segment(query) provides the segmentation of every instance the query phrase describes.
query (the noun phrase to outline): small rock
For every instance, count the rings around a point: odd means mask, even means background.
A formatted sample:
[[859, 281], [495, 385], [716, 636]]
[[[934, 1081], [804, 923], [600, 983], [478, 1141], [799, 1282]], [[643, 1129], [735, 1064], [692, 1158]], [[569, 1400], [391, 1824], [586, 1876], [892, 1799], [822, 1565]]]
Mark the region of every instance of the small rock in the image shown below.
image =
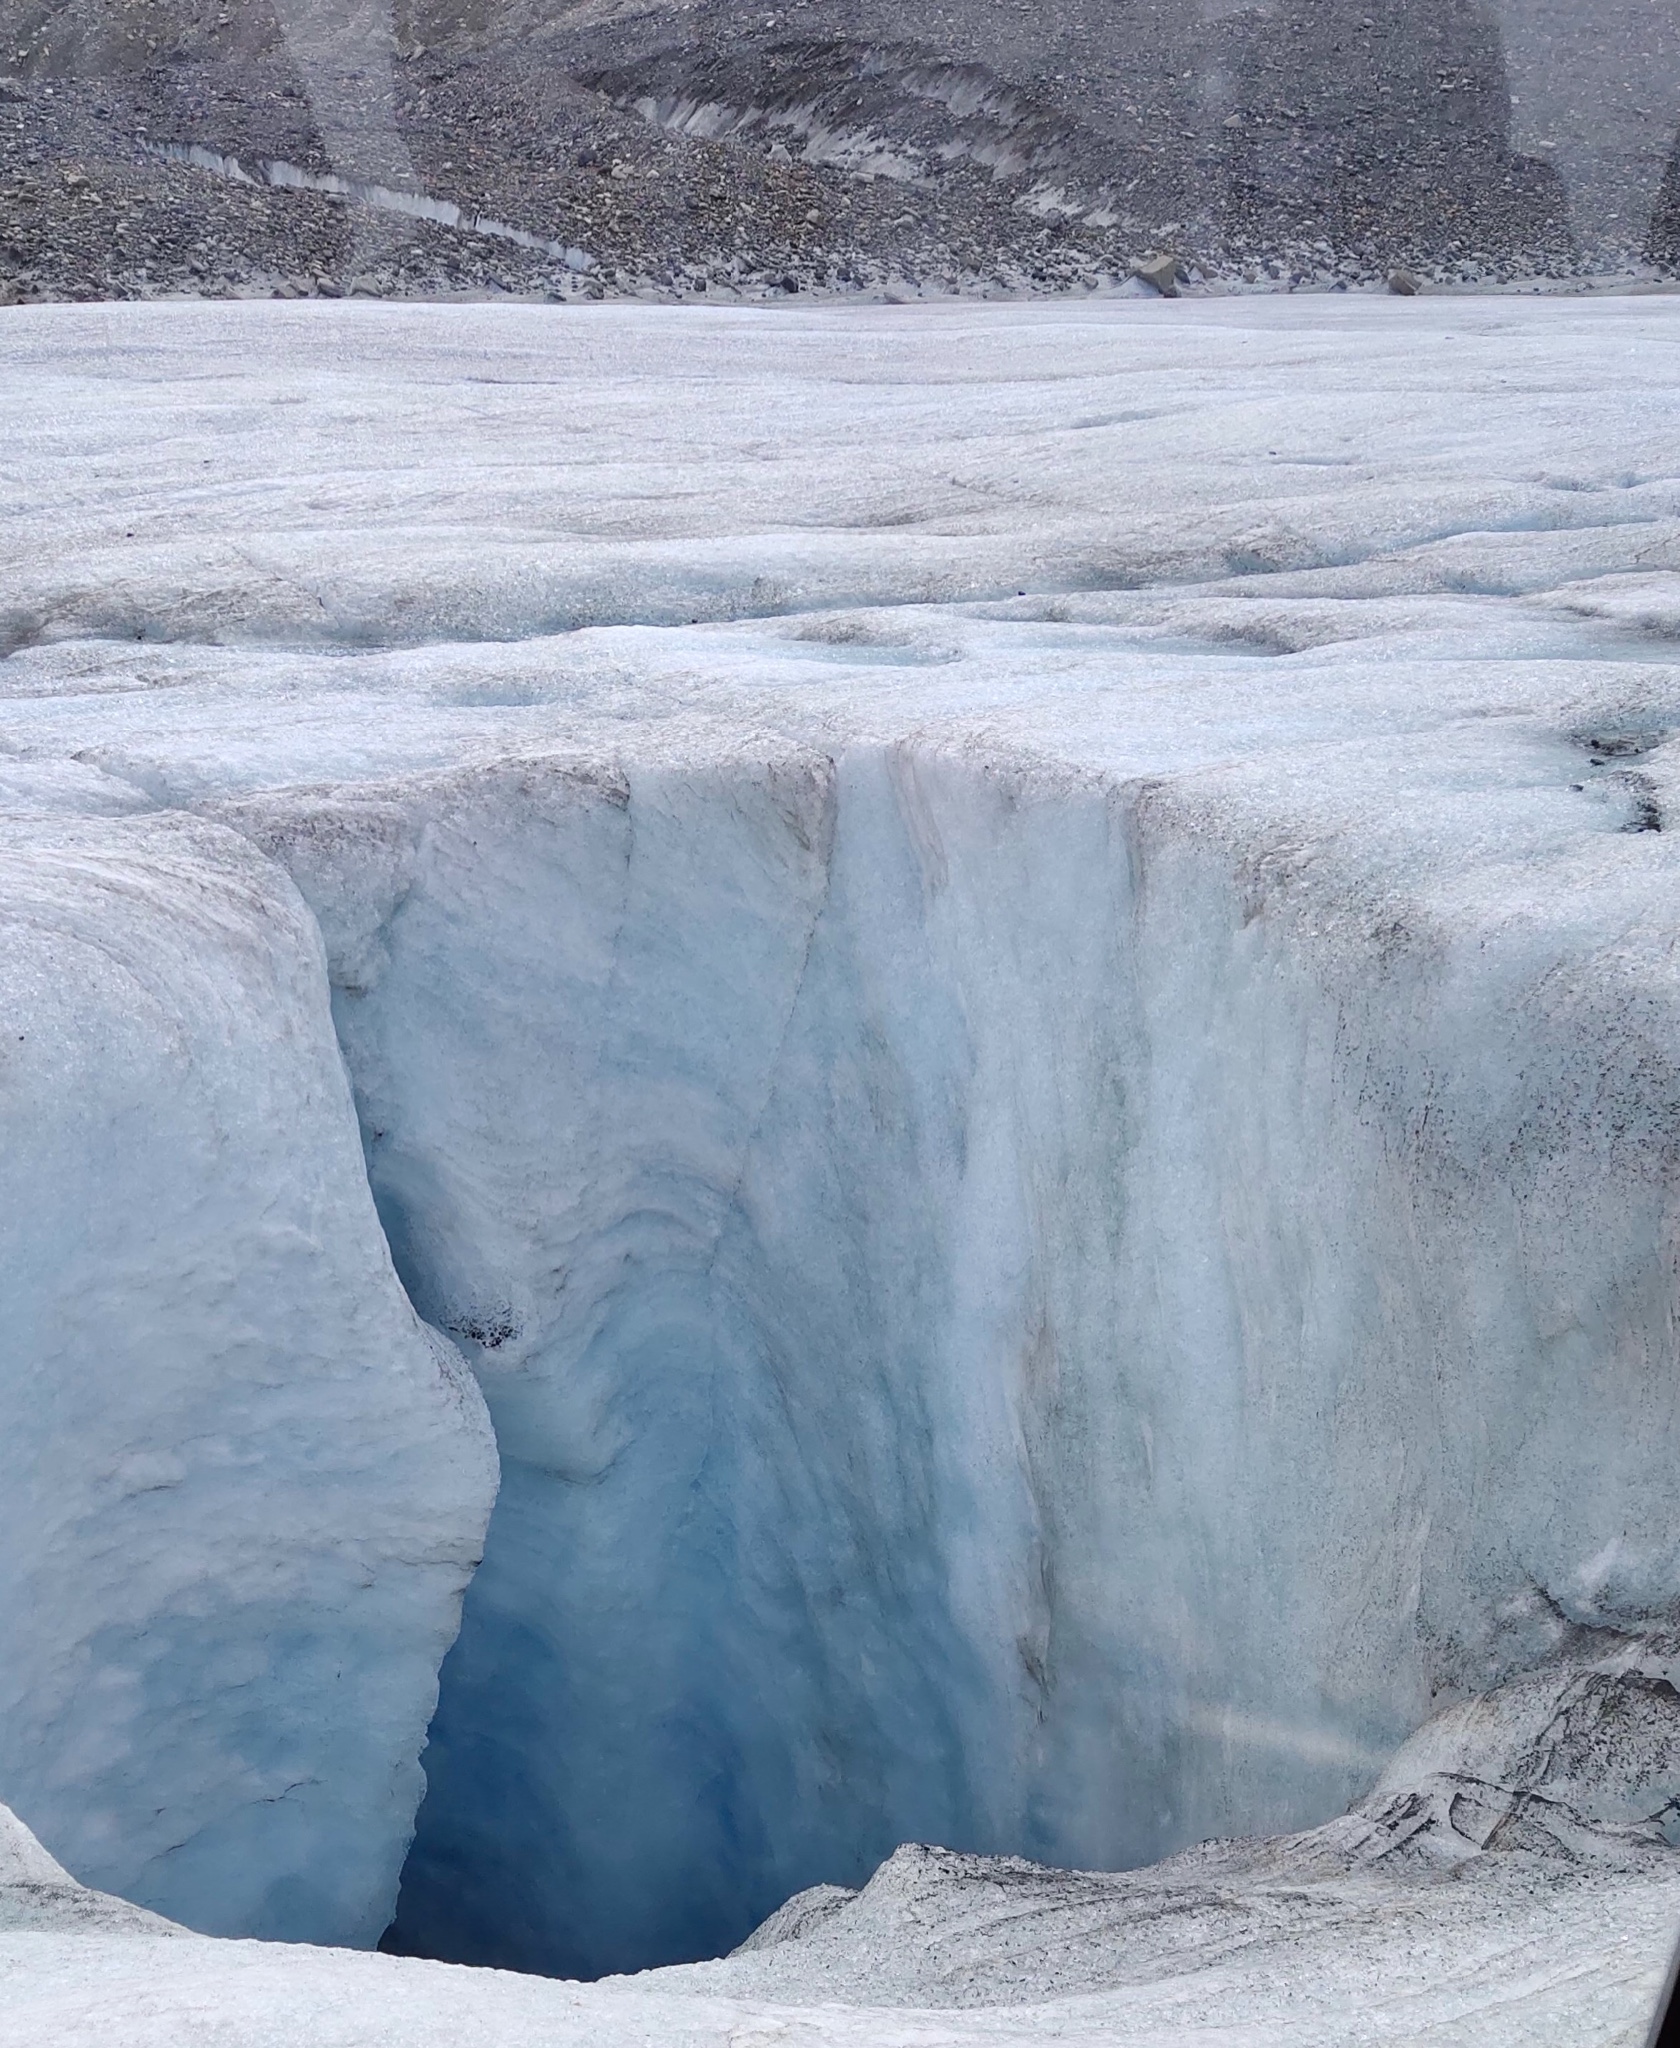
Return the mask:
[[1176, 298], [1179, 294], [1179, 263], [1177, 257], [1163, 253], [1133, 262], [1133, 273], [1153, 288], [1161, 297]]
[[1398, 268], [1388, 276], [1387, 289], [1392, 294], [1400, 296], [1416, 296], [1422, 294], [1424, 290], [1423, 281], [1411, 272]]

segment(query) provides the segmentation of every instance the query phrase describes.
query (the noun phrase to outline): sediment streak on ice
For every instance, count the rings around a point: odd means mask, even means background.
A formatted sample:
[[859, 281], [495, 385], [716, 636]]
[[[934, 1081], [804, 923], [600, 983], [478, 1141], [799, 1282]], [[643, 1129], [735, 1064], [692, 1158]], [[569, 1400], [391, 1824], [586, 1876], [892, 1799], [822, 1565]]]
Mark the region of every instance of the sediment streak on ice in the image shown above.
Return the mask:
[[[719, 1947], [804, 1884], [857, 1881], [906, 1836], [1090, 1867], [1151, 1859], [1205, 1835], [1299, 1828], [1359, 1796], [1435, 1704], [1669, 1613], [1676, 1597], [1673, 1204], [1680, 1052], [1672, 979], [1673, 576], [1680, 521], [1674, 318], [1667, 304], [1504, 301], [666, 316], [628, 309], [158, 308], [13, 314], [4, 725], [15, 803], [74, 813], [77, 831], [193, 829], [284, 872], [316, 917], [379, 1214], [414, 1306], [472, 1359], [496, 1421], [505, 1479], [439, 1712], [400, 1925], [407, 1938], [490, 1959], [592, 1969]], [[251, 1169], [284, 1188], [293, 1146]]]

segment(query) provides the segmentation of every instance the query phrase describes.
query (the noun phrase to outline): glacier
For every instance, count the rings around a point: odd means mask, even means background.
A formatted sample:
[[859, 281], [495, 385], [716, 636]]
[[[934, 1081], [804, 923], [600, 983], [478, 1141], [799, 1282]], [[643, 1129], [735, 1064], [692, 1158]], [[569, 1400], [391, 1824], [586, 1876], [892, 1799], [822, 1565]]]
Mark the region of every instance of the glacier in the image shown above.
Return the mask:
[[[579, 1977], [716, 1956], [809, 1886], [859, 1887], [906, 1842], [1098, 1873], [1154, 1864], [1210, 1837], [1292, 1837], [1365, 1800], [1402, 1743], [1457, 1703], [1672, 1625], [1680, 1595], [1674, 1311], [1680, 1036], [1672, 958], [1680, 549], [1676, 315], [1661, 297], [1535, 302], [1516, 296], [762, 312], [347, 305], [51, 307], [6, 315], [0, 766], [12, 1050], [4, 1169], [8, 1556], [0, 1795], [78, 1879], [204, 1932], [370, 1946], [411, 1953]], [[1621, 1818], [1654, 1827], [1677, 1790], [1652, 1766]]]

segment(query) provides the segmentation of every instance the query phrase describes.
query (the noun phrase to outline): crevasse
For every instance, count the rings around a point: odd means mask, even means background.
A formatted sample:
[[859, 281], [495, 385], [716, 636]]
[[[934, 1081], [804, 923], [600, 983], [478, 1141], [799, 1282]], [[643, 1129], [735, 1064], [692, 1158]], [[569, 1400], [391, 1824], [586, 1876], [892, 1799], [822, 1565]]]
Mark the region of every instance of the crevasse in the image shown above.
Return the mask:
[[496, 1422], [502, 1488], [424, 1759], [429, 1784], [391, 1941], [423, 1953], [584, 1976], [719, 1952], [802, 1885], [858, 1881], [906, 1838], [1091, 1868], [1140, 1864], [1209, 1834], [1282, 1831], [1340, 1810], [1443, 1693], [1485, 1685], [1543, 1655], [1572, 1619], [1614, 1627], [1661, 1609], [1677, 1563], [1664, 1515], [1674, 1415], [1665, 1350], [1650, 1314], [1672, 1259], [1673, 1064], [1608, 964], [1560, 969], [1556, 933], [1419, 851], [1403, 907], [1387, 850], [1344, 845], [1329, 877], [1307, 831], [1267, 828], [1246, 788], [1127, 782], [910, 743], [597, 766], [538, 760], [266, 810], [262, 830], [322, 917], [376, 1201], [409, 1294], [472, 1358]]
[[[800, 1885], [853, 1883], [906, 1836], [1087, 1866], [1134, 1863], [1206, 1834], [1322, 1822], [1370, 1790], [1399, 1739], [1516, 1672], [1546, 1701], [1676, 1616], [1674, 819], [1680, 805], [1675, 358], [1663, 301], [1352, 300], [804, 315], [342, 306], [40, 309], [7, 326], [0, 396], [13, 463], [0, 669], [0, 1798], [76, 1878], [215, 1933], [392, 1943], [582, 1972], [718, 1949]], [[1666, 1735], [1591, 1787], [1590, 1812], [1657, 1830], [1674, 1786]], [[1638, 1670], [1667, 1687], [1672, 1636]]]

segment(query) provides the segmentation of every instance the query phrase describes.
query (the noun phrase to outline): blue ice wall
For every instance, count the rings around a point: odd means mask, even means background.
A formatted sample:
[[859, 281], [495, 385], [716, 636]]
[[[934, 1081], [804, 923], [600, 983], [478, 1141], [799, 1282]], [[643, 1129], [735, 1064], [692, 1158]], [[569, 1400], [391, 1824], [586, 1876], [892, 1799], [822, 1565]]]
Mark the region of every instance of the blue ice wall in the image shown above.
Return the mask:
[[[1531, 1663], [1570, 1620], [1618, 1623], [1660, 1611], [1680, 1573], [1667, 1501], [1677, 1427], [1662, 1292], [1674, 1064], [1606, 1058], [1624, 979], [1593, 912], [1543, 884], [1557, 770], [1552, 739], [1517, 742], [1505, 779], [1384, 816], [1408, 846], [1349, 838], [1344, 788], [1317, 825], [1302, 785], [1276, 861], [1260, 860], [1281, 801], [1270, 762], [1181, 787], [976, 763], [930, 744], [585, 772], [554, 763], [476, 772], [392, 800], [403, 880], [342, 976], [336, 1010], [394, 1258], [418, 1308], [472, 1357], [497, 1426], [504, 1484], [424, 1760], [429, 1782], [392, 1942], [461, 1959], [586, 1975], [720, 1950], [801, 1885], [857, 1879], [899, 1840], [921, 1838], [1091, 1868], [1144, 1862], [1207, 1835], [1285, 1830], [1340, 1810], [1441, 1694]], [[1513, 874], [1526, 849], [1546, 909], [1512, 915]]]

